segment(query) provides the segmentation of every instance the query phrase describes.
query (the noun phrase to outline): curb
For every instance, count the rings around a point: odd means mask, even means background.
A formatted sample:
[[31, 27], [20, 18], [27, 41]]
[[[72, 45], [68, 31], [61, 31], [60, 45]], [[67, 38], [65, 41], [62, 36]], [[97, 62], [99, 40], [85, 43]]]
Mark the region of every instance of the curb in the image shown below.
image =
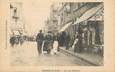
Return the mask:
[[79, 56], [75, 54], [68, 51], [61, 48], [60, 49], [60, 50], [72, 55], [73, 56], [74, 56], [82, 60], [83, 61], [84, 61], [94, 66], [102, 66], [98, 64], [97, 64], [85, 59], [85, 58]]

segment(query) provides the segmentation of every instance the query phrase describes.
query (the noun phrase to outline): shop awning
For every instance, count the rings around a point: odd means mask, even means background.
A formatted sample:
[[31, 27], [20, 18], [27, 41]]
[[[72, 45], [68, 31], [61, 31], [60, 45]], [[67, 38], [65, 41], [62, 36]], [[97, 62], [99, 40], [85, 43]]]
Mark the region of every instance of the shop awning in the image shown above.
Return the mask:
[[64, 27], [61, 27], [63, 28], [58, 31], [61, 32], [65, 30], [67, 28], [73, 23], [71, 22], [67, 23]]
[[[86, 20], [95, 15], [103, 6], [103, 4], [101, 4], [99, 5], [95, 7], [94, 7], [83, 14], [73, 25], [77, 24]], [[63, 27], [62, 28], [62, 29], [58, 31], [61, 32], [68, 28], [71, 24], [72, 26], [72, 22], [71, 22], [67, 24]]]
[[86, 20], [90, 18], [96, 14], [103, 6], [103, 4], [101, 4], [89, 10], [82, 15], [74, 24], [77, 24]]

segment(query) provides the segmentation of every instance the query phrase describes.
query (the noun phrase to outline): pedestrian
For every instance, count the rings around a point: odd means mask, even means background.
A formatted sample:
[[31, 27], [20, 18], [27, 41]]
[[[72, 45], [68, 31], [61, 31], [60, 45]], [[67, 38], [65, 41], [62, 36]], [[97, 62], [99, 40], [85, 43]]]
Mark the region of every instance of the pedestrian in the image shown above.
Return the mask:
[[82, 50], [82, 38], [81, 34], [80, 34], [77, 32], [76, 31], [74, 42], [72, 46], [73, 49], [74, 47], [74, 52], [76, 52], [80, 53]]
[[10, 38], [10, 43], [13, 48], [15, 43], [15, 38], [16, 37], [12, 36]]
[[62, 46], [66, 46], [66, 33], [67, 32], [63, 31], [60, 36], [61, 47]]
[[83, 26], [79, 25], [77, 34], [75, 35], [77, 36], [76, 43], [74, 47], [74, 52], [76, 52], [81, 53], [83, 50], [83, 46], [81, 45], [83, 45], [82, 41], [83, 40], [82, 37], [83, 30], [82, 32], [82, 27]]
[[74, 48], [74, 52], [77, 52], [78, 50], [78, 44], [79, 46], [78, 40], [78, 36], [77, 36], [74, 41], [73, 46], [72, 44], [72, 48]]
[[65, 41], [66, 39], [65, 43], [66, 49], [67, 51], [69, 49], [70, 39], [71, 41], [70, 36], [69, 34], [66, 34], [66, 38]]
[[23, 36], [20, 36], [19, 42], [20, 40], [20, 44], [21, 46], [24, 42], [24, 40]]
[[62, 45], [62, 36], [61, 38], [62, 34], [63, 33], [59, 33], [58, 36], [59, 47], [63, 46]]
[[58, 43], [58, 39], [57, 35], [54, 35], [54, 36], [53, 40], [54, 38], [53, 43], [53, 48], [51, 52], [51, 54], [57, 54], [59, 45]]
[[57, 33], [57, 37], [58, 45], [58, 51], [60, 51], [60, 42], [59, 44], [60, 40], [60, 33]]
[[40, 30], [40, 31], [37, 35], [36, 37], [37, 45], [38, 54], [40, 55], [42, 52], [42, 46], [44, 38], [44, 36], [42, 32], [42, 30]]
[[48, 33], [45, 37], [45, 50], [46, 50], [48, 54], [50, 54], [52, 47], [53, 41], [53, 37], [51, 31], [48, 31]]

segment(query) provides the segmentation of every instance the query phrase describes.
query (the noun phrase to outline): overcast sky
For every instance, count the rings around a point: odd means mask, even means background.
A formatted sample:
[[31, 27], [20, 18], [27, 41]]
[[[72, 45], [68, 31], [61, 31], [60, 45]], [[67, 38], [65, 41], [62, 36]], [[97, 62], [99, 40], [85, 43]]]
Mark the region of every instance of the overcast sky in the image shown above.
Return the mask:
[[42, 29], [44, 26], [45, 22], [44, 22], [47, 18], [48, 17], [49, 17], [50, 6], [52, 3], [53, 2], [49, 2], [48, 0], [23, 0], [22, 4], [23, 2], [23, 14], [26, 26], [25, 24], [26, 28], [26, 30], [30, 36], [31, 35], [35, 34], [40, 30], [38, 29]]

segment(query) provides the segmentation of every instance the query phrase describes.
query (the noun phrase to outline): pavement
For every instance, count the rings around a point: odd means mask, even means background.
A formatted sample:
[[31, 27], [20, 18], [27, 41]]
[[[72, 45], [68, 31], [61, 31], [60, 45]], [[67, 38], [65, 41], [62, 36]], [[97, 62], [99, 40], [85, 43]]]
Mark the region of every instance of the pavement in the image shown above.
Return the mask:
[[17, 45], [12, 48], [11, 46], [10, 51], [10, 61], [11, 59], [10, 64], [13, 66], [91, 66], [93, 65], [89, 63], [78, 58], [74, 56], [72, 56], [69, 54], [63, 51], [58, 52], [56, 55], [46, 54], [45, 53], [40, 55], [38, 55], [36, 42], [26, 42], [21, 46], [22, 45]]
[[74, 53], [74, 50], [71, 48], [68, 50], [65, 49], [65, 47], [60, 47], [60, 51], [61, 50], [76, 57], [86, 62], [95, 66], [103, 66], [104, 59], [103, 61], [104, 57], [94, 53], [83, 52], [81, 53]]

